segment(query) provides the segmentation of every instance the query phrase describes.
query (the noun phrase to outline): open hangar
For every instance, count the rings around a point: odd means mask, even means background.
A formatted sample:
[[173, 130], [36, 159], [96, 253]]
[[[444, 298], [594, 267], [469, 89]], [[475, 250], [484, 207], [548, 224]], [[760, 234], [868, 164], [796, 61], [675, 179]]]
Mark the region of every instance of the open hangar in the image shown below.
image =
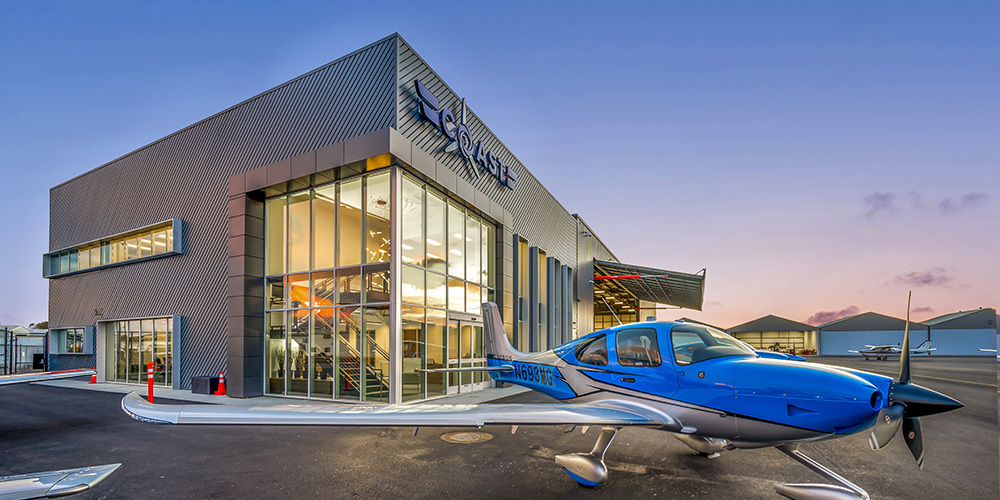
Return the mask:
[[[926, 340], [931, 340], [935, 349], [932, 355], [984, 355], [980, 348], [995, 348], [997, 332], [996, 310], [990, 308], [981, 308], [976, 310], [962, 311], [946, 314], [921, 322], [910, 321], [910, 347], [915, 347]], [[857, 350], [868, 345], [894, 345], [902, 343], [902, 334], [906, 326], [906, 320], [872, 312], [867, 312], [830, 322], [817, 327], [820, 342], [819, 355], [850, 355], [852, 350]]]

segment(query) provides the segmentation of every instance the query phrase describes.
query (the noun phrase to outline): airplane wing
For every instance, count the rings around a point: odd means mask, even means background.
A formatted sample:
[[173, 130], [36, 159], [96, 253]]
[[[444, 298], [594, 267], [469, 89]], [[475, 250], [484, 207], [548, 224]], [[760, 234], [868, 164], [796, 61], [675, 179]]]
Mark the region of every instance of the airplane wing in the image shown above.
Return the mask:
[[117, 469], [121, 464], [104, 465], [3, 477], [0, 477], [0, 498], [21, 500], [43, 498], [52, 498], [76, 494], [85, 491], [100, 482]]
[[27, 383], [48, 380], [63, 379], [96, 374], [95, 369], [76, 369], [71, 370], [40, 372], [0, 376], [0, 386], [19, 383]]
[[571, 424], [580, 425], [653, 426], [679, 432], [683, 426], [674, 418], [648, 406], [628, 401], [608, 401], [580, 404], [473, 404], [463, 405], [409, 404], [387, 405], [335, 405], [320, 403], [312, 403], [259, 406], [212, 405], [202, 404], [176, 405], [151, 404], [133, 391], [122, 399], [122, 410], [137, 420], [163, 424], [237, 424], [260, 425], [334, 425], [357, 426], [433, 426], [448, 427], [496, 425], [550, 425]]

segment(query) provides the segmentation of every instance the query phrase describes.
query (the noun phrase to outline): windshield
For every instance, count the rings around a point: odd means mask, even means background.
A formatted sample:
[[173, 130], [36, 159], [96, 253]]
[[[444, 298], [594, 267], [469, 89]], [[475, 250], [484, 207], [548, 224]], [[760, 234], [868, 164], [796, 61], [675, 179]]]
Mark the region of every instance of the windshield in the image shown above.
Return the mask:
[[740, 341], [716, 329], [700, 325], [676, 325], [671, 331], [671, 340], [675, 359], [679, 365], [688, 365], [715, 358], [730, 356], [756, 356], [753, 351]]

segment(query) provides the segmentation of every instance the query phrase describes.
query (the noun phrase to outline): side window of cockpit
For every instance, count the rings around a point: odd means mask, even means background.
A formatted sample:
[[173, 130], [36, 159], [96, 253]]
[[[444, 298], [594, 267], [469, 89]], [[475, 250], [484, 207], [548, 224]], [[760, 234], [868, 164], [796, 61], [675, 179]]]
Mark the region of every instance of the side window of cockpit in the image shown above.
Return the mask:
[[577, 348], [575, 353], [578, 360], [583, 363], [600, 366], [606, 366], [608, 362], [607, 340], [605, 334], [583, 342]]
[[616, 347], [619, 363], [623, 366], [648, 367], [661, 365], [661, 361], [656, 332], [654, 328], [633, 328], [619, 330], [617, 334]]
[[675, 358], [678, 365], [689, 365], [692, 361], [692, 353], [697, 349], [705, 346], [704, 340], [696, 333], [692, 331], [686, 331], [676, 326], [672, 331], [671, 338]]

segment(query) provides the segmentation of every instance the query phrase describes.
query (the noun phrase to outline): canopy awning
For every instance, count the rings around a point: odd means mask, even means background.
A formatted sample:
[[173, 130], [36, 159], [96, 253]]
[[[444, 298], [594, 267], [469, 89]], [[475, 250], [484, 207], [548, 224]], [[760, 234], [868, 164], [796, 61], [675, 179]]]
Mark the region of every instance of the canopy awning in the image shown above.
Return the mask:
[[705, 274], [689, 274], [627, 264], [594, 260], [594, 279], [612, 281], [637, 299], [701, 311], [703, 304]]

